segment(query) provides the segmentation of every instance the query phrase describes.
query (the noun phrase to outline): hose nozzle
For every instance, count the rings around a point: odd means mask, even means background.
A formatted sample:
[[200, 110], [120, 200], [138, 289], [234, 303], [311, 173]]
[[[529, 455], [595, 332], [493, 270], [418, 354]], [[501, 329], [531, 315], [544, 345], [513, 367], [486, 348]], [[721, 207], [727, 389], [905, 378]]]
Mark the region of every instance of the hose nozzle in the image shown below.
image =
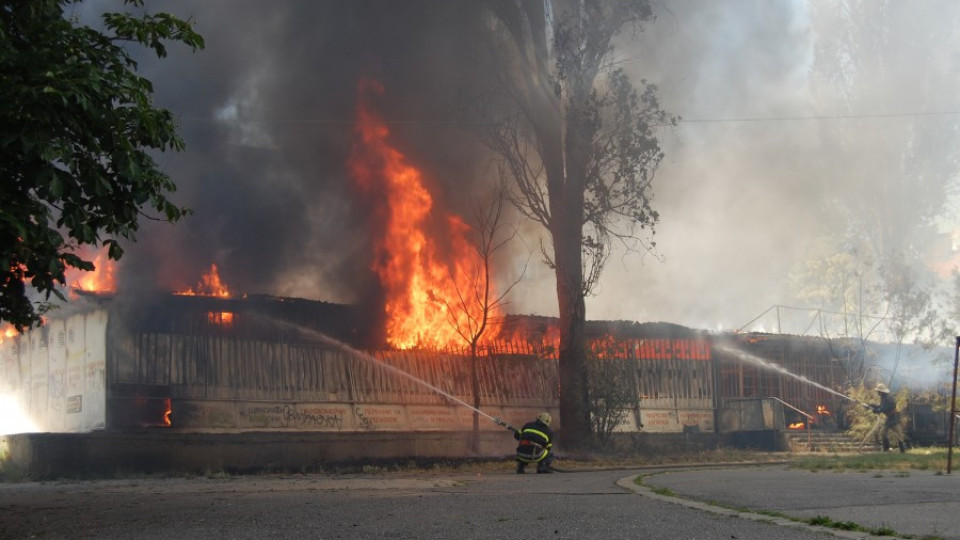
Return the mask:
[[493, 417], [493, 421], [498, 425], [503, 427], [511, 431], [515, 432], [518, 430], [498, 417]]

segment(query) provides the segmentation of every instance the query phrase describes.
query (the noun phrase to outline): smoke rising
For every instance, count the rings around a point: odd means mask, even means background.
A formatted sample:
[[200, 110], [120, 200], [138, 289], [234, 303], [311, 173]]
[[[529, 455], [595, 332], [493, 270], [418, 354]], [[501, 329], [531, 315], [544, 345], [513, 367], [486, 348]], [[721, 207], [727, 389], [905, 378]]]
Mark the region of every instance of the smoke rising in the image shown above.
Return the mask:
[[[472, 10], [434, 2], [361, 2], [345, 3], [281, 2], [199, 2], [181, 1], [147, 6], [195, 20], [208, 45], [204, 51], [193, 54], [181, 47], [170, 47], [170, 57], [159, 62], [143, 54], [140, 72], [155, 82], [157, 104], [173, 111], [179, 118], [187, 152], [159, 156], [160, 163], [180, 187], [173, 199], [193, 209], [195, 214], [173, 227], [162, 223], [146, 223], [135, 245], [129, 245], [121, 270], [122, 287], [133, 288], [149, 283], [173, 289], [194, 283], [211, 263], [217, 263], [224, 280], [235, 292], [271, 294], [345, 302], [364, 301], [364, 295], [377, 289], [370, 267], [371, 249], [362, 209], [356, 207], [345, 165], [352, 146], [358, 81], [365, 77], [377, 78], [388, 90], [381, 106], [398, 144], [434, 183], [435, 197], [454, 205], [465, 205], [482, 165], [475, 159], [477, 142], [454, 124], [459, 89], [471, 73], [461, 55], [470, 52], [453, 44], [466, 39], [463, 20]], [[91, 11], [117, 8], [112, 2], [91, 3]]]
[[[666, 156], [656, 179], [654, 205], [661, 215], [655, 255], [619, 254], [611, 258], [597, 297], [588, 299], [588, 318], [671, 322], [698, 328], [735, 330], [775, 304], [793, 301], [789, 275], [809, 257], [814, 239], [846, 232], [837, 211], [886, 222], [890, 231], [920, 231], [919, 235], [884, 241], [920, 245], [932, 239], [931, 218], [943, 208], [935, 185], [954, 185], [957, 115], [917, 116], [913, 114], [950, 110], [960, 87], [957, 52], [960, 6], [945, 0], [887, 6], [860, 22], [840, 19], [828, 2], [687, 0], [655, 3], [657, 19], [637, 37], [623, 35], [616, 58], [635, 78], [657, 84], [664, 109], [683, 118], [678, 127], [660, 132]], [[157, 103], [179, 116], [187, 151], [157, 157], [181, 189], [173, 198], [196, 212], [177, 226], [148, 222], [120, 267], [124, 284], [151, 282], [169, 288], [193, 284], [211, 263], [217, 263], [224, 280], [234, 291], [363, 303], [377, 290], [364, 216], [356, 206], [345, 166], [350, 151], [358, 80], [373, 76], [386, 87], [381, 110], [399, 147], [433, 184], [435, 199], [460, 213], [495, 180], [488, 156], [468, 126], [457, 122], [465, 89], [482, 87], [489, 76], [474, 59], [479, 7], [466, 2], [181, 0], [148, 4], [148, 8], [195, 19], [208, 47], [195, 55], [174, 46], [164, 62], [142, 57], [141, 72], [155, 82]], [[523, 226], [526, 243], [509, 269], [515, 275], [530, 250], [535, 254], [508, 307], [513, 312], [556, 314], [553, 274], [536, 260], [539, 229]], [[115, 2], [93, 2], [85, 10], [115, 9]]]
[[[958, 9], [953, 3], [932, 1], [908, 5], [867, 2], [717, 2], [691, 0], [657, 3], [657, 19], [636, 42], [621, 44], [620, 59], [635, 75], [657, 83], [664, 108], [684, 118], [678, 128], [661, 136], [667, 157], [657, 176], [657, 202], [662, 218], [657, 237], [663, 262], [631, 256], [618, 265], [612, 260], [603, 293], [587, 306], [593, 317], [668, 320], [700, 328], [736, 330], [777, 304], [822, 308], [797, 299], [791, 277], [809, 261], [827, 256], [817, 250], [825, 237], [835, 244], [870, 243], [878, 252], [911, 252], [927, 268], [954, 255], [937, 234], [957, 226], [932, 227], [933, 218], [945, 211], [945, 195], [956, 188], [957, 115], [951, 101], [960, 83], [953, 68], [945, 67], [956, 63]], [[769, 315], [747, 329], [775, 330], [779, 322]], [[799, 334], [811, 321], [807, 311], [798, 325], [781, 328]]]

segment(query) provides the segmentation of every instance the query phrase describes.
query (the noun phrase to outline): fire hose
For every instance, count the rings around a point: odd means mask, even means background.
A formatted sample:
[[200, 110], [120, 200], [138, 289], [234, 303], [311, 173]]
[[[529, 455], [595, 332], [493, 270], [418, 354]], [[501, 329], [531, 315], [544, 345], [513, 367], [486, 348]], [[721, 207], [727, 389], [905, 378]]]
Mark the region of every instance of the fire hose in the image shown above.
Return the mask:
[[515, 433], [519, 433], [518, 429], [508, 424], [504, 421], [498, 417], [493, 417], [494, 423], [506, 429]]
[[[508, 424], [503, 420], [498, 417], [492, 417], [494, 423], [516, 434], [520, 434], [520, 430]], [[570, 471], [558, 469], [551, 465], [547, 468], [553, 472], [562, 473], [570, 472]]]
[[837, 393], [840, 396], [848, 400], [867, 408], [875, 411], [876, 406], [865, 402], [860, 401], [852, 397]]

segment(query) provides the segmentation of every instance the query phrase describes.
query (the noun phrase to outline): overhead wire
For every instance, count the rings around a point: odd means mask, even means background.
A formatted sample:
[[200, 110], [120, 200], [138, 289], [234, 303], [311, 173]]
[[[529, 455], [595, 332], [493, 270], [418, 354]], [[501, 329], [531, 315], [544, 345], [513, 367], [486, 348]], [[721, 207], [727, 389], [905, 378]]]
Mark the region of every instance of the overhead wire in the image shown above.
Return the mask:
[[[828, 115], [751, 117], [685, 118], [680, 114], [677, 124], [751, 123], [831, 121], [844, 120], [909, 118], [920, 117], [940, 117], [960, 115], [960, 110], [947, 110], [945, 111], [882, 113], [847, 114]], [[192, 122], [227, 123], [325, 124], [338, 125], [355, 125], [361, 122], [349, 119], [327, 119], [321, 118], [281, 119], [247, 118], [233, 117], [227, 118], [183, 116], [178, 120]], [[378, 123], [393, 125], [491, 125], [495, 122], [455, 120], [384, 119]]]

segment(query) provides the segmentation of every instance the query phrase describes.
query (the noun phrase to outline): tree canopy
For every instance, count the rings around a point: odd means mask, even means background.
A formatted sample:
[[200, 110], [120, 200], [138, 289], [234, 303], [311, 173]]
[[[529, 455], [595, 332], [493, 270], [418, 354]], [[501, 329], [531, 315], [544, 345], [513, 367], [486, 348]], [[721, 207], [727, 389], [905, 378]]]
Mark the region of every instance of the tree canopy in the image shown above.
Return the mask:
[[[928, 345], [950, 338], [944, 335], [939, 291], [943, 286], [937, 271], [943, 238], [938, 219], [947, 216], [947, 204], [960, 158], [957, 142], [958, 120], [952, 115], [905, 115], [894, 123], [871, 125], [872, 131], [864, 131], [862, 123], [830, 122], [820, 129], [823, 142], [818, 174], [840, 188], [823, 201], [828, 231], [811, 247], [805, 263], [791, 274], [796, 296], [802, 302], [839, 313], [823, 329], [831, 334], [901, 343], [905, 341]], [[952, 34], [955, 17], [937, 10], [937, 16], [913, 7], [843, 0], [830, 7], [811, 5], [813, 52], [809, 75], [811, 92], [823, 115], [837, 114], [855, 115], [864, 110], [888, 111], [889, 104], [904, 103], [897, 81], [912, 80], [910, 103], [920, 109], [936, 102], [939, 90], [949, 86], [936, 62], [914, 62], [905, 49], [928, 51], [942, 49], [943, 36]], [[869, 156], [841, 169], [834, 166], [834, 156]], [[930, 28], [919, 35], [908, 30], [923, 20]]]
[[585, 298], [595, 286], [609, 256], [612, 241], [618, 240], [633, 249], [651, 249], [653, 229], [660, 217], [652, 205], [652, 181], [663, 156], [655, 129], [677, 123], [675, 118], [660, 108], [655, 87], [643, 80], [639, 87], [612, 61], [615, 39], [624, 28], [639, 31], [654, 18], [649, 0], [558, 0], [548, 3], [507, 0], [489, 0], [498, 33], [492, 47], [508, 60], [500, 76], [509, 114], [486, 123], [485, 142], [497, 153], [516, 188], [515, 204], [527, 216], [547, 228], [551, 245], [543, 249], [546, 260], [556, 273], [560, 329], [559, 360], [561, 391], [560, 409], [564, 432], [572, 435], [570, 443], [581, 442], [590, 435], [589, 392], [585, 362]]
[[[152, 105], [153, 83], [137, 74], [137, 64], [127, 47], [132, 44], [146, 47], [161, 58], [166, 57], [166, 42], [180, 42], [194, 50], [204, 48], [203, 40], [191, 23], [163, 13], [107, 13], [102, 16], [102, 29], [82, 24], [65, 10], [80, 0], [0, 0], [0, 96], [0, 216], [0, 318], [21, 330], [39, 323], [52, 295], [64, 299], [59, 287], [66, 285], [65, 272], [69, 267], [92, 271], [94, 264], [76, 253], [82, 245], [107, 246], [110, 259], [119, 259], [123, 253], [118, 238], [134, 240], [141, 216], [176, 221], [189, 212], [167, 198], [177, 188], [151, 157], [151, 151], [180, 150], [184, 147], [171, 112]], [[127, 8], [142, 8], [143, 0], [123, 0]], [[31, 299], [30, 286], [39, 294], [39, 300]]]

